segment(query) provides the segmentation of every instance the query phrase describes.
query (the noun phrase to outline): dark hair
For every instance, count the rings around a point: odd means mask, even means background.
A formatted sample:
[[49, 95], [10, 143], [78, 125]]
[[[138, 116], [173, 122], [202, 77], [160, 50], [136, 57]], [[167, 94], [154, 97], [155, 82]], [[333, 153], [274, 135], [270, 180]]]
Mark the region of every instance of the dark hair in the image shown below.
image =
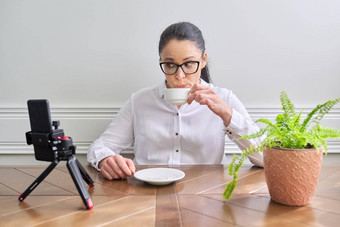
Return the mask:
[[[201, 51], [203, 56], [205, 49], [205, 42], [202, 33], [199, 28], [191, 23], [187, 22], [180, 22], [171, 25], [164, 30], [160, 37], [159, 46], [159, 54], [161, 53], [165, 45], [170, 41], [174, 39], [181, 40], [189, 40], [195, 42], [197, 46]], [[208, 63], [201, 71], [201, 78], [205, 81], [209, 83], [211, 82], [208, 66]]]

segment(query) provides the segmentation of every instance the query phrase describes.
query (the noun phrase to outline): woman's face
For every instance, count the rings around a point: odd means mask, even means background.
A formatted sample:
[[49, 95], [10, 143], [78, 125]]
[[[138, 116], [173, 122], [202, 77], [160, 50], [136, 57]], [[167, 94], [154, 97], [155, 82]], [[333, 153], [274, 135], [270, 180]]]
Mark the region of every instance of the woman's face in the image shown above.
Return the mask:
[[201, 69], [205, 67], [207, 60], [207, 56], [206, 52], [202, 55], [201, 50], [196, 46], [195, 42], [188, 40], [181, 40], [173, 39], [166, 44], [160, 54], [160, 62], [174, 63], [178, 65], [188, 62], [195, 61], [199, 61], [199, 67], [196, 73], [192, 74], [188, 74], [184, 73], [180, 66], [176, 73], [172, 75], [166, 75], [166, 86], [169, 88], [190, 88], [196, 84], [200, 83]]

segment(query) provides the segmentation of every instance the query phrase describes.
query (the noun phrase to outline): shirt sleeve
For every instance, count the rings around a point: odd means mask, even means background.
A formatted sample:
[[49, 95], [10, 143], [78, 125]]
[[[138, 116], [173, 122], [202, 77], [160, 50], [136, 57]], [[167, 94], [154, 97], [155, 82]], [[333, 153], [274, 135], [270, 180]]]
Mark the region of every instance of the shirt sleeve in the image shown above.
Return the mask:
[[[244, 106], [232, 92], [229, 97], [228, 104], [233, 108], [233, 112], [230, 124], [225, 127], [225, 131], [230, 140], [234, 142], [242, 150], [244, 150], [252, 145], [256, 146], [255, 145], [261, 142], [262, 138], [247, 140], [246, 139], [238, 140], [238, 138], [243, 136], [248, 135], [255, 133], [259, 131], [259, 127], [253, 122]], [[258, 152], [260, 153], [255, 153], [248, 156], [249, 160], [256, 166], [263, 167], [263, 152]]]
[[89, 148], [87, 156], [87, 160], [93, 167], [99, 171], [98, 164], [101, 160], [109, 156], [118, 154], [122, 151], [132, 146], [134, 140], [133, 129], [133, 124], [132, 101], [132, 96], [122, 107], [117, 115], [108, 126], [101, 136], [92, 143]]

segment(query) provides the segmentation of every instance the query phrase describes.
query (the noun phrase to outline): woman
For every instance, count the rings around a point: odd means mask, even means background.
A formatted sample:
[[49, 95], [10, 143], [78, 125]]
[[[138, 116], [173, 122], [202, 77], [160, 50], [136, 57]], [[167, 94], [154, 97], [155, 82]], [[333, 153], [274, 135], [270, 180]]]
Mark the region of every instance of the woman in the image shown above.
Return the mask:
[[[166, 80], [156, 87], [143, 89], [133, 94], [128, 101], [124, 104], [116, 117], [101, 136], [90, 146], [88, 154], [88, 161], [92, 166], [101, 171], [104, 177], [110, 180], [125, 178], [135, 173], [135, 164], [166, 165], [191, 164], [227, 164], [224, 153], [225, 139], [225, 134], [243, 150], [256, 142], [247, 140], [236, 140], [241, 136], [256, 132], [258, 128], [252, 121], [243, 105], [230, 90], [216, 87], [210, 83], [210, 78], [207, 63], [207, 55], [204, 41], [201, 31], [193, 24], [186, 22], [181, 22], [169, 26], [161, 35], [159, 45], [160, 65]], [[179, 106], [170, 105], [164, 99], [164, 92], [165, 88], [191, 88], [191, 93], [186, 104]], [[119, 155], [121, 151], [133, 145], [135, 157], [134, 162]], [[248, 157], [252, 163], [258, 166], [263, 166], [262, 154], [255, 154]]]

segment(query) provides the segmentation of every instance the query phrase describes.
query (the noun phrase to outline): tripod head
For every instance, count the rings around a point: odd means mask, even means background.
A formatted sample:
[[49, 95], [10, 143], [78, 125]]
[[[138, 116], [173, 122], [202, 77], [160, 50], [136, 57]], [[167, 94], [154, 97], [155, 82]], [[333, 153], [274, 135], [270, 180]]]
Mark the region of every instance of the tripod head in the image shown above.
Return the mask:
[[54, 161], [55, 159], [59, 160], [68, 160], [69, 156], [75, 155], [76, 148], [77, 147], [73, 145], [73, 141], [71, 137], [65, 136], [63, 130], [57, 128], [50, 133], [38, 133], [30, 131], [26, 133], [26, 141], [28, 145], [34, 144], [35, 158], [41, 161]]

